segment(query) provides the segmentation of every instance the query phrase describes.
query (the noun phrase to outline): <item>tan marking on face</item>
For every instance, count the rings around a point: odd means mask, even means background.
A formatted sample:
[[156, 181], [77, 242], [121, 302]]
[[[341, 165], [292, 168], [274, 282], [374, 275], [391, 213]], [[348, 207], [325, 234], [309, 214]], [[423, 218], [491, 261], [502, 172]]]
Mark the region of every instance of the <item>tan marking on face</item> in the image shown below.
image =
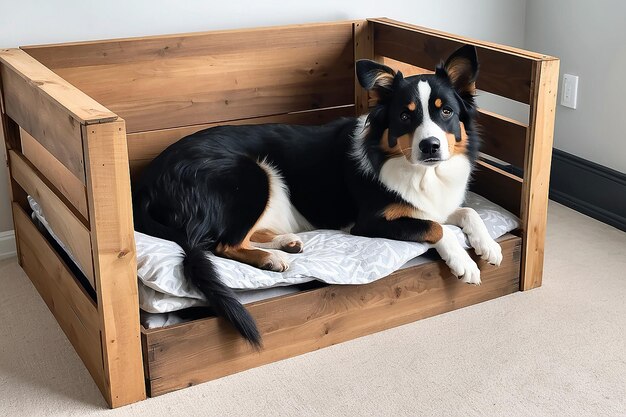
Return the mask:
[[447, 140], [448, 144], [449, 152], [451, 156], [461, 154], [465, 154], [467, 150], [468, 138], [464, 125], [461, 121], [460, 123], [461, 137], [461, 141], [457, 142], [454, 134], [450, 133], [446, 133]]
[[434, 103], [436, 108], [441, 108], [443, 104], [442, 100], [439, 98], [437, 98]]
[[380, 144], [381, 149], [387, 154], [391, 156], [405, 156], [409, 161], [411, 156], [412, 150], [412, 142], [411, 135], [407, 134], [401, 136], [396, 139], [397, 142], [395, 147], [390, 147], [389, 143], [388, 132], [386, 128], [381, 137]]
[[410, 111], [415, 111], [416, 109], [416, 103], [412, 102], [410, 102], [407, 107]]
[[429, 230], [426, 231], [423, 237], [424, 242], [431, 243], [435, 243], [442, 239], [443, 235], [443, 228], [439, 223], [435, 222], [431, 222]]
[[395, 220], [399, 218], [416, 218], [417, 214], [417, 210], [412, 206], [408, 204], [398, 203], [392, 203], [386, 207], [383, 211], [383, 215], [386, 220], [390, 221]]

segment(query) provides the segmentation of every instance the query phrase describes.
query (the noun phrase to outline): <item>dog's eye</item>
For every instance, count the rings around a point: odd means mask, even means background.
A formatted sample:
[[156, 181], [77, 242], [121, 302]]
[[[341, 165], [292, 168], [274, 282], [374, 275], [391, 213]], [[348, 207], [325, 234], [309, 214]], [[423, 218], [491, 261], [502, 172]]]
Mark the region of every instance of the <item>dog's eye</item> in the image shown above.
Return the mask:
[[408, 112], [402, 112], [400, 115], [400, 119], [402, 122], [406, 122], [410, 120], [410, 116]]
[[442, 115], [444, 119], [446, 119], [450, 118], [453, 114], [453, 113], [452, 109], [446, 107], [442, 109]]

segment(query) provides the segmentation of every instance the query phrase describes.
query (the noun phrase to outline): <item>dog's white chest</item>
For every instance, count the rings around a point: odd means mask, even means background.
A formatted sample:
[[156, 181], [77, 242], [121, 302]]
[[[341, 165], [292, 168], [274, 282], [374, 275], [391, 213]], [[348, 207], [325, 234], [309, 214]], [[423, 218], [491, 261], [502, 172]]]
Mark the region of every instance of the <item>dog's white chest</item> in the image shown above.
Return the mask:
[[457, 155], [434, 167], [410, 164], [404, 157], [393, 158], [384, 163], [379, 176], [380, 181], [389, 189], [396, 192], [405, 200], [417, 208], [419, 218], [436, 221], [441, 223], [445, 222], [452, 212], [461, 205], [464, 199], [471, 168], [469, 161], [465, 156]]

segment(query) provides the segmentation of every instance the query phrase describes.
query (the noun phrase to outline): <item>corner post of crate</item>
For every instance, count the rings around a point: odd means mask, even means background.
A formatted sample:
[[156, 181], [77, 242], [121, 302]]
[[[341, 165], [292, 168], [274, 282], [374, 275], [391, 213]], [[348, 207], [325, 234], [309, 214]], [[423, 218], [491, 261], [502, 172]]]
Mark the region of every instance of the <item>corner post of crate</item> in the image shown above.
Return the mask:
[[101, 329], [101, 340], [106, 391], [104, 395], [112, 408], [146, 399], [140, 332], [136, 260], [125, 122], [121, 119], [104, 123], [88, 124], [82, 127], [88, 202], [94, 269]]
[[[361, 59], [374, 59], [373, 30], [373, 25], [366, 20], [362, 20], [353, 22], [354, 61]], [[367, 91], [361, 87], [355, 72], [354, 76], [355, 116], [359, 116], [366, 113], [368, 109], [368, 104], [369, 96]]]
[[521, 216], [523, 231], [523, 240], [520, 287], [522, 291], [532, 289], [541, 286], [542, 280], [547, 214], [549, 184], [552, 150], [559, 71], [559, 59], [545, 56], [545, 59], [534, 61], [532, 69], [529, 126], [526, 142], [522, 196]]
[[[5, 166], [7, 170], [8, 188], [10, 202], [22, 201], [26, 201], [26, 196], [23, 190], [17, 185], [10, 172], [9, 155], [10, 150], [21, 151], [21, 142], [20, 138], [19, 127], [6, 113], [4, 98], [4, 91], [1, 72], [0, 68], [0, 137], [3, 138], [5, 154]], [[22, 259], [20, 255], [20, 250], [18, 242], [19, 237], [15, 232], [15, 239], [17, 255], [17, 261], [20, 266], [22, 265]], [[2, 61], [3, 50], [0, 50], [0, 61]], [[15, 224], [15, 218], [13, 217], [13, 224]], [[12, 208], [12, 215], [15, 216]], [[2, 67], [2, 62], [0, 62], [0, 67]]]

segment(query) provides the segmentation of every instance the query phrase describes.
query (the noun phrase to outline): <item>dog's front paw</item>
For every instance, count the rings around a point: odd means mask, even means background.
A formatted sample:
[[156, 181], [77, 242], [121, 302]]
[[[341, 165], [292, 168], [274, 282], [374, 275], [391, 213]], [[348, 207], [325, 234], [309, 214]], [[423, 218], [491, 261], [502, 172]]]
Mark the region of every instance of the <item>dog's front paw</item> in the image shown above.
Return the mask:
[[481, 284], [480, 271], [477, 265], [464, 250], [449, 259], [446, 263], [450, 269], [453, 275], [464, 282], [470, 284], [479, 285]]
[[489, 236], [484, 236], [478, 237], [474, 235], [469, 237], [470, 243], [474, 249], [477, 255], [478, 255], [484, 260], [491, 264], [498, 266], [501, 264], [502, 258], [502, 250], [500, 245], [494, 240]]

